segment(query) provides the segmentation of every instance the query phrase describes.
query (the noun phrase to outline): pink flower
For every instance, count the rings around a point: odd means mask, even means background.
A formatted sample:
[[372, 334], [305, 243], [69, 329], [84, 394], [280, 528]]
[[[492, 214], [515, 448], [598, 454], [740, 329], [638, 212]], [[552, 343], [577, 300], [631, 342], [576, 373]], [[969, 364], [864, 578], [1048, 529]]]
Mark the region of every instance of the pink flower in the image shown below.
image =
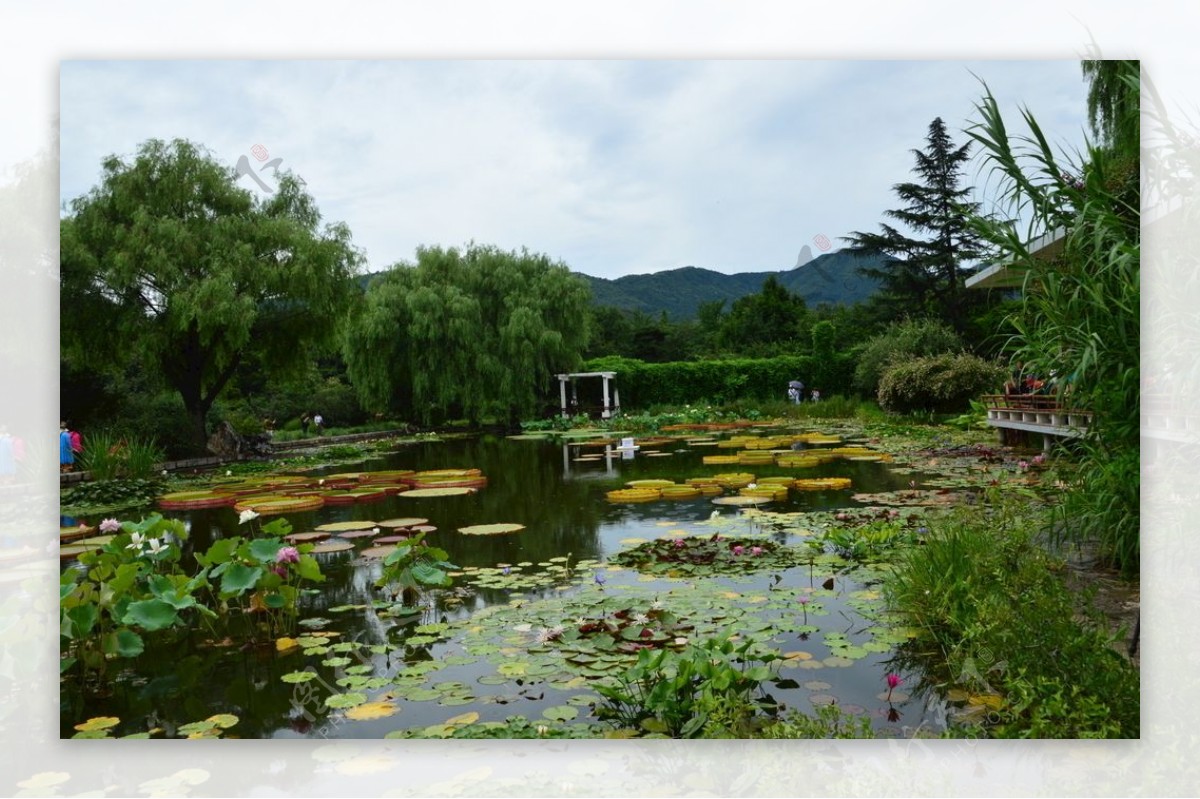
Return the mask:
[[898, 675], [892, 673], [886, 674], [886, 681], [890, 691], [899, 685], [902, 681]]
[[810, 597], [806, 596], [802, 596], [797, 600], [803, 605], [807, 605], [811, 601]]
[[1023, 471], [1027, 471], [1030, 466], [1029, 462], [1024, 460], [1020, 460], [1018, 464], [1019, 469]]
[[1047, 457], [1043, 454], [1039, 454], [1033, 458], [1033, 464], [1040, 465], [1044, 463]]
[[289, 546], [284, 546], [278, 552], [276, 558], [277, 563], [295, 563], [299, 561], [299, 552], [295, 547]]
[[286, 578], [288, 573], [287, 567], [282, 564], [276, 564], [272, 569], [273, 572], [279, 576]]
[[742, 555], [744, 552], [744, 547], [741, 545], [735, 545], [732, 549], [733, 555]]
[[119, 521], [113, 518], [109, 518], [104, 520], [100, 523], [99, 528], [102, 533], [116, 533], [121, 529], [121, 525]]
[[682, 539], [676, 539], [672, 542], [675, 548], [683, 548], [685, 545], [685, 541]]
[[758, 556], [763, 553], [763, 549], [757, 546], [751, 547], [751, 554], [754, 556]]

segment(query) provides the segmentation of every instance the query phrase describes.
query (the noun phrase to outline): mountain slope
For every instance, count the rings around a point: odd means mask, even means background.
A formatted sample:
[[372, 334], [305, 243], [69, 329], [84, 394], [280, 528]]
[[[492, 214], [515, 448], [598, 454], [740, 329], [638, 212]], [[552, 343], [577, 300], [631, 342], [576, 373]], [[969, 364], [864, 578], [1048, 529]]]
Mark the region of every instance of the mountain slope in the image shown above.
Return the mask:
[[755, 272], [724, 274], [691, 266], [644, 275], [629, 275], [613, 280], [582, 275], [592, 286], [594, 304], [657, 315], [664, 310], [673, 319], [693, 318], [702, 303], [715, 300], [726, 300], [726, 309], [737, 299], [758, 292], [768, 276], [774, 274], [788, 290], [803, 297], [809, 308], [822, 303], [839, 304], [854, 304], [868, 298], [878, 287], [877, 282], [856, 272], [859, 267], [878, 267], [882, 259], [840, 251], [823, 254], [793, 269], [779, 272]]

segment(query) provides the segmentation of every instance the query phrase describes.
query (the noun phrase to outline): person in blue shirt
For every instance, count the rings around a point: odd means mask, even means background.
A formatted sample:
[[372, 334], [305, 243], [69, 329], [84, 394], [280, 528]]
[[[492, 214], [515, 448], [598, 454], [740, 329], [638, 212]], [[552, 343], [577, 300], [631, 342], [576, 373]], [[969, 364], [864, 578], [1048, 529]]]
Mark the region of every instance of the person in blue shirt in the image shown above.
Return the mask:
[[74, 453], [72, 447], [71, 436], [69, 431], [65, 422], [60, 422], [60, 432], [59, 436], [60, 444], [60, 471], [64, 472], [68, 472], [73, 469], [74, 461]]

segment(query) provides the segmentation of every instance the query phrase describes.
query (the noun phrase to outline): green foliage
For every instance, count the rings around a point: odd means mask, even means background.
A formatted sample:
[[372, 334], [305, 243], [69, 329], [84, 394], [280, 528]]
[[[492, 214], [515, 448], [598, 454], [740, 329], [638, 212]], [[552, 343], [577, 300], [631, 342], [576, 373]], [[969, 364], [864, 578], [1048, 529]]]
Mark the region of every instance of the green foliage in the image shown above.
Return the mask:
[[[647, 408], [654, 405], [719, 404], [743, 400], [784, 399], [789, 380], [802, 379], [807, 387], [821, 389], [823, 396], [847, 392], [852, 364], [849, 353], [836, 353], [831, 361], [822, 364], [810, 356], [783, 356], [767, 359], [711, 360], [654, 364], [623, 358], [603, 358], [586, 362], [581, 368], [588, 371], [617, 371], [616, 384], [620, 392], [623, 408]], [[823, 370], [830, 378], [830, 383], [818, 385], [811, 382], [811, 376]]]
[[844, 240], [851, 243], [851, 251], [887, 256], [893, 259], [882, 268], [866, 270], [868, 274], [881, 280], [884, 288], [880, 299], [896, 315], [937, 316], [957, 330], [962, 330], [974, 306], [984, 298], [980, 295], [968, 293], [963, 286], [963, 267], [983, 255], [980, 235], [966, 223], [966, 215], [977, 211], [979, 205], [968, 200], [974, 189], [959, 186], [963, 168], [969, 157], [970, 143], [955, 148], [940, 117], [930, 123], [926, 149], [912, 151], [917, 161], [913, 171], [922, 183], [907, 182], [894, 185], [893, 190], [905, 206], [885, 212], [886, 216], [917, 232], [919, 237], [908, 236], [895, 227], [883, 223], [880, 233], [854, 232]]
[[[1030, 135], [1011, 138], [990, 91], [977, 107], [982, 120], [968, 131], [981, 145], [1013, 217], [1029, 217], [1029, 229], [981, 218], [972, 220], [977, 229], [1019, 268], [1027, 269], [1022, 309], [1010, 319], [1015, 332], [1008, 351], [1030, 373], [1063, 375], [1064, 397], [1071, 405], [1096, 412], [1082, 451], [1081, 473], [1087, 476], [1063, 507], [1069, 515], [1055, 529], [1082, 540], [1100, 540], [1113, 564], [1132, 575], [1138, 571], [1140, 546], [1137, 454], [1140, 444], [1140, 199], [1137, 148], [1089, 146], [1081, 165], [1054, 153], [1030, 111], [1022, 113]], [[1114, 129], [1137, 128], [1137, 62], [1106, 62], [1103, 74], [1121, 82], [1124, 99], [1112, 106], [1131, 118], [1113, 121]], [[1062, 252], [1054, 259], [1033, 256], [1026, 243], [1046, 230], [1064, 233]]]
[[444, 550], [425, 544], [423, 531], [409, 536], [408, 540], [397, 545], [396, 549], [384, 559], [382, 572], [376, 583], [376, 587], [387, 587], [400, 596], [410, 596], [424, 588], [447, 588], [453, 583], [449, 572], [459, 568], [448, 561], [449, 554]]
[[816, 706], [813, 717], [793, 710], [778, 721], [766, 725], [757, 737], [768, 739], [871, 739], [875, 737], [869, 716], [863, 715], [854, 715], [843, 711], [835, 704]]
[[728, 314], [721, 321], [717, 341], [723, 348], [736, 351], [748, 351], [758, 346], [793, 342], [799, 337], [801, 325], [808, 313], [803, 299], [793, 294], [783, 287], [776, 275], [772, 274], [765, 280], [759, 293], [740, 298], [734, 302]]
[[1003, 367], [966, 353], [960, 353], [913, 359], [893, 363], [884, 373], [878, 391], [879, 403], [884, 410], [894, 413], [912, 413], [921, 412], [944, 413], [965, 409], [972, 399], [990, 391], [1000, 391], [1008, 371]]
[[165, 493], [166, 481], [155, 479], [117, 479], [113, 480], [95, 480], [83, 483], [72, 489], [63, 493], [61, 501], [62, 511], [67, 512], [81, 513], [86, 510], [93, 513], [150, 504], [159, 496]]
[[926, 545], [902, 556], [893, 577], [884, 584], [890, 605], [920, 634], [904, 652], [942, 683], [975, 694], [995, 694], [1003, 698], [998, 709], [988, 717], [988, 730], [1002, 737], [1137, 737], [1139, 733], [1139, 684], [1137, 672], [1112, 649], [1113, 638], [1099, 622], [1080, 623], [1070, 594], [1054, 571], [1056, 567], [1034, 537], [1042, 522], [1027, 506], [994, 491], [986, 504], [932, 523]]
[[947, 324], [932, 318], [911, 318], [890, 324], [886, 331], [869, 339], [858, 354], [853, 381], [854, 388], [866, 396], [875, 397], [885, 370], [896, 362], [963, 350], [963, 341]]
[[320, 213], [292, 175], [284, 175], [276, 192], [264, 200], [237, 186], [237, 172], [191, 142], [150, 140], [141, 145], [132, 163], [113, 156], [105, 160], [100, 185], [70, 203], [70, 214], [61, 221], [62, 304], [63, 356], [89, 362], [118, 364], [136, 360], [159, 372], [180, 395], [192, 423], [193, 445], [201, 449], [206, 436], [206, 415], [248, 351], [260, 351], [262, 367], [282, 371], [304, 361], [310, 345], [332, 342], [354, 290], [352, 278], [361, 260], [344, 225], [320, 226]]
[[505, 252], [493, 247], [470, 244], [464, 249], [418, 248], [416, 265], [397, 265], [370, 283], [364, 307], [346, 336], [345, 357], [350, 376], [364, 404], [374, 410], [400, 409], [427, 423], [444, 418], [515, 418], [539, 411], [557, 387], [552, 375], [574, 368], [587, 339], [588, 287], [563, 265], [527, 251]]
[[776, 653], [760, 650], [751, 639], [736, 644], [727, 638], [689, 644], [681, 654], [665, 649], [641, 649], [636, 664], [614, 680], [596, 683], [595, 689], [606, 701], [596, 711], [600, 717], [612, 720], [624, 727], [679, 738], [747, 737], [762, 721], [761, 713], [774, 710], [774, 705], [755, 695], [763, 682], [776, 676], [769, 664], [779, 658]]
[[148, 480], [156, 474], [155, 466], [164, 459], [165, 454], [153, 441], [130, 437], [120, 437], [105, 431], [98, 431], [89, 436], [79, 460], [83, 469], [89, 473], [93, 479], [104, 481], [123, 480]]

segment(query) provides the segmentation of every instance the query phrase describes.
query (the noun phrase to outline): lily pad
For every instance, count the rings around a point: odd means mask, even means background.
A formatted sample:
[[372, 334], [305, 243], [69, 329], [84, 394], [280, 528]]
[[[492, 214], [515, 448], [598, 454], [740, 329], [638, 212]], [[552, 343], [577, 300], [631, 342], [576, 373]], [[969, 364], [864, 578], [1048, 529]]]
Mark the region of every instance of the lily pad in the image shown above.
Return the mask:
[[526, 529], [524, 525], [513, 523], [493, 523], [467, 526], [458, 529], [459, 533], [470, 535], [497, 535], [517, 532]]
[[350, 542], [337, 540], [329, 540], [316, 545], [311, 551], [312, 554], [324, 554], [347, 551], [354, 548]]
[[578, 717], [579, 712], [577, 708], [567, 705], [562, 705], [545, 709], [542, 713], [543, 717], [553, 721], [565, 722], [570, 721]]
[[332, 534], [328, 532], [312, 531], [308, 532], [293, 533], [284, 536], [284, 540], [293, 543], [298, 543], [326, 539]]
[[345, 717], [354, 720], [371, 720], [388, 717], [400, 712], [400, 707], [393, 703], [385, 701], [377, 701], [360, 704], [346, 711]]
[[377, 522], [377, 527], [393, 529], [408, 528], [417, 525], [427, 524], [430, 519], [417, 517], [400, 517]]
[[440, 487], [436, 488], [422, 488], [399, 492], [396, 496], [411, 498], [429, 498], [459, 496], [474, 493], [476, 489], [465, 487]]
[[390, 544], [383, 546], [375, 546], [365, 549], [360, 553], [360, 557], [368, 559], [384, 559], [398, 548], [395, 544]]
[[75, 725], [75, 729], [80, 731], [87, 732], [103, 730], [116, 726], [120, 720], [118, 717], [94, 717], [80, 724]]
[[361, 530], [369, 530], [379, 525], [375, 521], [347, 521], [328, 523], [320, 525], [316, 528], [318, 531], [331, 532], [337, 532]]
[[367, 701], [367, 697], [363, 693], [352, 692], [344, 694], [335, 694], [330, 696], [325, 699], [325, 703], [328, 707], [337, 709], [348, 708], [363, 704]]

